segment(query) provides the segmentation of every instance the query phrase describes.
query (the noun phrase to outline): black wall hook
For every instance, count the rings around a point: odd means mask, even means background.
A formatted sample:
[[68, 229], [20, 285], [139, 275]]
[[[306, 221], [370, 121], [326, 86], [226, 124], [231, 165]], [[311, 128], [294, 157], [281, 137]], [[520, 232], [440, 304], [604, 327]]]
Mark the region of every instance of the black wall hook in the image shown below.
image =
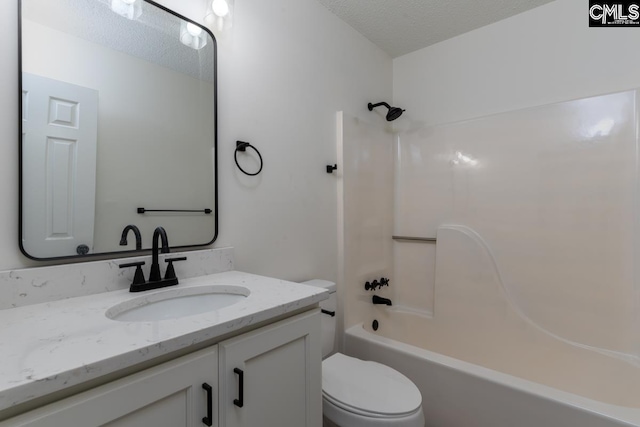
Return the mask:
[[333, 164], [335, 165], [327, 165], [326, 168], [326, 172], [330, 174], [333, 173], [334, 170], [337, 170], [337, 164]]

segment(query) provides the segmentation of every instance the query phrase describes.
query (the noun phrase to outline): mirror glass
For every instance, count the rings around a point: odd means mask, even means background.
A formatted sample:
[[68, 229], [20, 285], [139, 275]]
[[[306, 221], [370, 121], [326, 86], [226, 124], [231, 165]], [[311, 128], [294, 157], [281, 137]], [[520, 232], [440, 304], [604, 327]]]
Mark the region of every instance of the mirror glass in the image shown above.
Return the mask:
[[21, 0], [21, 7], [21, 249], [29, 258], [40, 259], [86, 256], [136, 250], [134, 234], [130, 232], [127, 245], [120, 245], [122, 231], [129, 224], [137, 226], [142, 234], [142, 249], [150, 249], [153, 230], [160, 225], [166, 229], [171, 248], [211, 244], [217, 235], [216, 126], [216, 41], [209, 31], [150, 1], [138, 0]]

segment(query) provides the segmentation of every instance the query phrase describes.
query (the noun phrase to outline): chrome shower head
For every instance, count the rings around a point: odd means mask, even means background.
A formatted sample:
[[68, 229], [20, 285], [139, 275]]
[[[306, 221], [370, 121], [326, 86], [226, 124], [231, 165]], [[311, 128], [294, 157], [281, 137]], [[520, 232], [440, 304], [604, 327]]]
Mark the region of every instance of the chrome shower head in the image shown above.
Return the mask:
[[368, 103], [368, 107], [369, 111], [371, 111], [375, 108], [382, 105], [386, 107], [388, 110], [388, 114], [387, 112], [386, 119], [387, 121], [391, 121], [395, 120], [401, 116], [405, 110], [402, 109], [397, 107], [392, 107], [388, 104], [385, 102], [381, 102], [376, 104]]

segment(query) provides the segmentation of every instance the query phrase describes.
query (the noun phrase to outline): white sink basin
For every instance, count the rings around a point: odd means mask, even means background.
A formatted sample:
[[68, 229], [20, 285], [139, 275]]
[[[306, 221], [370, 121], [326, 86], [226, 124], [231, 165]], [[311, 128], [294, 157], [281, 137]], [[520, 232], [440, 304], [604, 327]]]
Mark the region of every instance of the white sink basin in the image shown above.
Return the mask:
[[237, 303], [249, 296], [250, 292], [247, 288], [231, 285], [210, 285], [185, 288], [174, 288], [157, 292], [152, 291], [113, 306], [107, 310], [105, 314], [109, 319], [128, 322], [145, 321], [155, 321], [185, 317], [217, 310]]

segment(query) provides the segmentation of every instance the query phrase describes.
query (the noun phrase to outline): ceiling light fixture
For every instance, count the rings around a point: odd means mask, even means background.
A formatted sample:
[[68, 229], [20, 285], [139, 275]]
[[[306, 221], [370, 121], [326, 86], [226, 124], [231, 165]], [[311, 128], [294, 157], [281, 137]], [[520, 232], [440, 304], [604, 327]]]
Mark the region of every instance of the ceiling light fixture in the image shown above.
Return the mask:
[[189, 34], [195, 37], [201, 36], [203, 29], [191, 23], [187, 23], [186, 26], [186, 28]]
[[130, 20], [136, 20], [141, 16], [142, 12], [142, 0], [111, 0], [111, 10], [116, 13]]
[[205, 22], [215, 30], [220, 32], [231, 27], [232, 25], [233, 6], [234, 6], [233, 0], [213, 0], [208, 2], [209, 6], [205, 15]]
[[199, 26], [191, 22], [181, 21], [180, 32], [180, 41], [185, 45], [197, 50], [202, 49], [207, 43], [207, 35], [205, 31]]
[[229, 14], [229, 6], [226, 0], [213, 0], [211, 5], [213, 13], [220, 17], [224, 17]]

